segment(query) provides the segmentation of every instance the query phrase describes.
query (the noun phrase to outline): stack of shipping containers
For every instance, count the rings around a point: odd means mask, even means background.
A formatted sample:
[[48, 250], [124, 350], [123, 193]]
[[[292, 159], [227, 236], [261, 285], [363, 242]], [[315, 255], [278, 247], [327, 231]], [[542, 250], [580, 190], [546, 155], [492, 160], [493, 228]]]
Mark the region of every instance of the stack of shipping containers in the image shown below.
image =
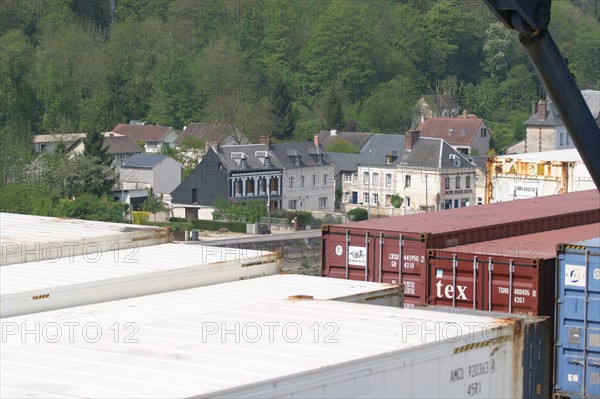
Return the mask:
[[[548, 353], [548, 318], [523, 316], [517, 317], [466, 313], [452, 313], [318, 299], [330, 297], [292, 280], [288, 291], [307, 294], [289, 299], [254, 299], [253, 294], [264, 295], [264, 286], [252, 291], [253, 284], [261, 285], [262, 279], [231, 283], [231, 289], [217, 290], [217, 285], [1, 319], [0, 323], [4, 336], [0, 366], [3, 397], [376, 397], [441, 397], [452, 398], [479, 397], [520, 397], [547, 398], [549, 385], [539, 371], [547, 368], [546, 358], [531, 354]], [[531, 341], [536, 347], [528, 350]]]
[[580, 226], [506, 238], [429, 251], [428, 262], [428, 304], [534, 315], [553, 316], [556, 268], [556, 246], [567, 238], [575, 240], [583, 240], [597, 237], [600, 233], [600, 222]]
[[595, 190], [573, 193], [479, 206], [366, 221], [349, 223], [342, 225], [327, 225], [322, 227], [322, 275], [328, 277], [379, 282], [404, 284], [405, 302], [408, 306], [428, 303], [428, 275], [427, 258], [429, 249], [437, 249], [548, 231], [600, 222], [600, 194]]

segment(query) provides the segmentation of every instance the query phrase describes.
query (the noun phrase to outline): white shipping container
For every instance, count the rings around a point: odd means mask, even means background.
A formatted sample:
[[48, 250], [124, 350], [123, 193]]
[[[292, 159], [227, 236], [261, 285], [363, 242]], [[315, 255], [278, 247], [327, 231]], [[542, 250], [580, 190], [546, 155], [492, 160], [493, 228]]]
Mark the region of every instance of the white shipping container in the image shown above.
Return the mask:
[[0, 213], [0, 266], [18, 263], [45, 261], [80, 255], [87, 255], [91, 257], [95, 254], [107, 251], [113, 251], [166, 243], [172, 242], [172, 231], [164, 227], [134, 225], [121, 223], [111, 223], [76, 219], [47, 217], [6, 213]]
[[5, 397], [371, 397], [408, 398], [523, 397], [524, 319], [517, 317], [508, 318], [317, 300], [275, 300], [251, 303], [229, 302], [227, 295], [203, 301], [200, 288], [4, 319], [0, 320], [2, 332], [0, 367], [0, 396]]
[[52, 261], [33, 262], [9, 265], [0, 268], [0, 317], [8, 317], [70, 307], [215, 284], [276, 274], [280, 272], [281, 262], [277, 254], [271, 252], [195, 245], [171, 244], [160, 245], [97, 253], [92, 256], [65, 257]]

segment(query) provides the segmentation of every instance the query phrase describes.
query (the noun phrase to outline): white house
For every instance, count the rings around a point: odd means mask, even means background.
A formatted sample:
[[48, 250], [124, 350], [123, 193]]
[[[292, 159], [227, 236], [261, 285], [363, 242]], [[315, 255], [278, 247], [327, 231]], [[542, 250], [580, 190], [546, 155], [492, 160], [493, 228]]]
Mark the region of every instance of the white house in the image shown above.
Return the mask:
[[[463, 207], [476, 204], [475, 193], [475, 183], [476, 175], [475, 166], [460, 152], [454, 149], [442, 139], [430, 138], [421, 138], [418, 131], [409, 131], [405, 135], [375, 134], [361, 150], [359, 154], [330, 154], [340, 169], [339, 183], [342, 187], [343, 195], [342, 201], [345, 211], [358, 207], [370, 210], [371, 216], [387, 216], [431, 210]], [[403, 203], [400, 208], [395, 208], [392, 203], [392, 195], [398, 195]]]
[[[182, 165], [177, 161], [165, 155], [155, 154], [135, 154], [127, 159], [121, 166], [120, 173], [120, 186], [119, 190], [126, 199], [123, 201], [130, 203], [134, 209], [145, 200], [150, 189], [156, 194], [160, 196], [169, 195], [181, 182], [181, 175]], [[115, 195], [120, 194], [115, 191]]]

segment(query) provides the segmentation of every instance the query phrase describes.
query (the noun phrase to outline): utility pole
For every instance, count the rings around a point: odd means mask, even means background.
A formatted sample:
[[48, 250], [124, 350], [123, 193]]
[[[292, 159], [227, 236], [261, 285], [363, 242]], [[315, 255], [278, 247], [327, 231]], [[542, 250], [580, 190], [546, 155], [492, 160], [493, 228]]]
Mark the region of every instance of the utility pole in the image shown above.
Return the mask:
[[371, 198], [371, 183], [370, 162], [370, 158], [371, 150], [368, 150], [368, 197], [368, 220], [370, 220], [370, 216], [371, 214], [370, 210]]
[[426, 209], [427, 213], [429, 211], [428, 206], [428, 176], [429, 175], [425, 174], [426, 191]]

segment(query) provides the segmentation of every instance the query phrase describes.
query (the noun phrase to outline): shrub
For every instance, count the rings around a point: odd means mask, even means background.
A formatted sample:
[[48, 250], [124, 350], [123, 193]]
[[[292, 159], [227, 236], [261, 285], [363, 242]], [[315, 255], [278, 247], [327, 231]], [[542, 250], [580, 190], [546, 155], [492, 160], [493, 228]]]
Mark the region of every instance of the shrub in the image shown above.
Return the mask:
[[362, 208], [356, 208], [351, 210], [347, 213], [350, 218], [351, 216], [353, 221], [358, 221], [367, 220], [368, 218], [368, 211]]
[[73, 201], [64, 199], [59, 201], [58, 205], [53, 209], [53, 216], [62, 217], [67, 217], [91, 220], [114, 222], [123, 222], [123, 205], [105, 196], [100, 197], [90, 194], [84, 194], [76, 197]]
[[149, 218], [149, 214], [148, 212], [140, 211], [134, 211], [132, 212], [133, 216], [133, 223], [136, 224], [144, 224], [148, 222]]
[[195, 229], [204, 230], [217, 231], [221, 228], [225, 227], [232, 232], [246, 233], [246, 224], [242, 222], [226, 222], [210, 220], [203, 220], [198, 219], [190, 221]]
[[188, 222], [145, 222], [144, 225], [155, 226], [166, 226], [171, 227], [174, 232], [181, 231], [190, 231], [194, 228], [193, 227], [192, 223]]
[[392, 196], [391, 194], [390, 201], [391, 205], [395, 207], [395, 208], [399, 208], [401, 207], [403, 202], [403, 198], [398, 194], [393, 194]]

